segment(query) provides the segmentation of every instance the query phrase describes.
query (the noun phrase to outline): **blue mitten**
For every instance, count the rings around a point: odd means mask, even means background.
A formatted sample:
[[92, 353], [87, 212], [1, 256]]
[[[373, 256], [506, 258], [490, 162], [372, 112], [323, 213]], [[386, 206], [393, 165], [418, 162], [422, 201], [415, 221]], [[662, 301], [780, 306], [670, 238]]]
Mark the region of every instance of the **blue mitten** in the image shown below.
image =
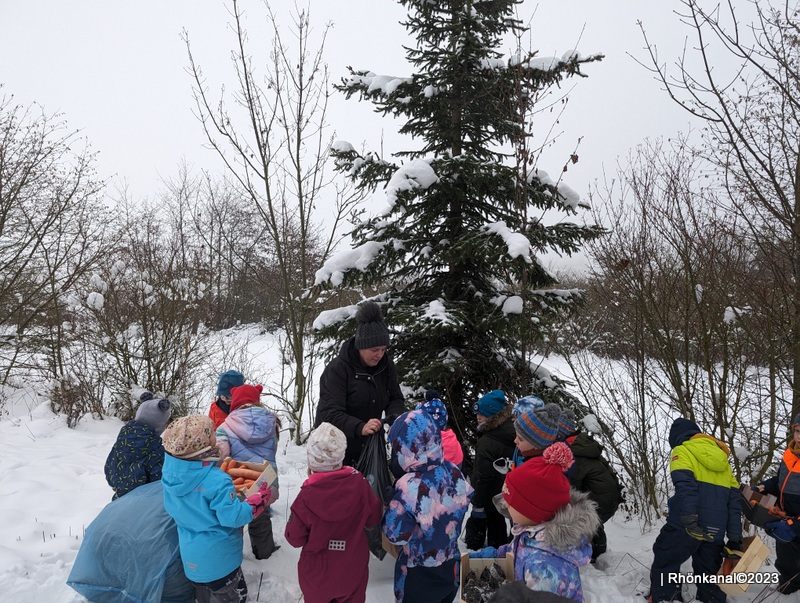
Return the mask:
[[788, 520], [783, 520], [779, 521], [776, 521], [765, 523], [763, 527], [766, 533], [779, 541], [788, 543], [795, 539], [795, 535], [794, 531], [787, 521]]
[[485, 547], [485, 548], [469, 553], [469, 558], [493, 558], [497, 557], [497, 548], [493, 547]]

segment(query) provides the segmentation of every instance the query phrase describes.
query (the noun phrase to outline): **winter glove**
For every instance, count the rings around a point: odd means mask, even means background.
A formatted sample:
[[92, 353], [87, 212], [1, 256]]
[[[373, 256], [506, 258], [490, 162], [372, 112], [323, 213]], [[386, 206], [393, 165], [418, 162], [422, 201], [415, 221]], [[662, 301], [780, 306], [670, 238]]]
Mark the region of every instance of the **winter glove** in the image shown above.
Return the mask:
[[471, 514], [471, 517], [477, 519], [482, 520], [486, 520], [487, 516], [484, 508], [477, 508], [473, 507]]
[[780, 541], [786, 543], [791, 542], [795, 537], [794, 531], [786, 519], [780, 521], [766, 522], [763, 527], [767, 534]]
[[464, 541], [467, 548], [471, 550], [478, 550], [483, 548], [486, 540], [487, 530], [487, 520], [484, 518], [482, 519], [471, 516], [467, 520], [465, 526], [465, 536]]
[[681, 516], [681, 522], [687, 534], [694, 539], [706, 542], [711, 542], [715, 539], [713, 536], [703, 531], [703, 530], [698, 524], [698, 516], [696, 515]]
[[744, 553], [743, 543], [741, 537], [735, 537], [733, 538], [729, 538], [723, 550], [723, 557], [737, 560], [741, 558]]
[[245, 499], [245, 502], [251, 505], [253, 509], [253, 519], [256, 519], [267, 507], [271, 495], [271, 491], [269, 487], [266, 483], [262, 483], [258, 491]]
[[469, 558], [494, 558], [498, 556], [498, 552], [497, 548], [493, 547], [485, 547], [485, 548], [469, 553]]

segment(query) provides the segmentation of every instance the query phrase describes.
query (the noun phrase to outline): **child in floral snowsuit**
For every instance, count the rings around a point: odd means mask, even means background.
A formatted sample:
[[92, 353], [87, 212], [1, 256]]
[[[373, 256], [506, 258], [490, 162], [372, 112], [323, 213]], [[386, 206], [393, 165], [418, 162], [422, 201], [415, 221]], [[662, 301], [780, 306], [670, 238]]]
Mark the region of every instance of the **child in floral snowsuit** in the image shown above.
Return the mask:
[[503, 498], [514, 523], [512, 530], [514, 537], [511, 543], [496, 549], [489, 547], [474, 553], [470, 553], [470, 557], [503, 557], [510, 552], [515, 554], [514, 579], [524, 581], [530, 590], [549, 592], [580, 602], [584, 601], [579, 567], [590, 563], [592, 550], [590, 542], [600, 522], [594, 506], [587, 494], [571, 489], [564, 471], [572, 465], [573, 457], [567, 444], [560, 442], [547, 447], [541, 456], [533, 457], [507, 474], [503, 489]]
[[383, 531], [390, 542], [400, 546], [395, 568], [394, 592], [396, 603], [450, 603], [458, 592], [459, 560], [458, 540], [466, 511], [473, 491], [458, 468], [444, 459], [439, 429], [426, 411], [417, 409], [400, 415], [393, 424], [388, 435], [393, 459], [406, 473], [396, 481], [394, 495], [387, 508], [383, 521]]

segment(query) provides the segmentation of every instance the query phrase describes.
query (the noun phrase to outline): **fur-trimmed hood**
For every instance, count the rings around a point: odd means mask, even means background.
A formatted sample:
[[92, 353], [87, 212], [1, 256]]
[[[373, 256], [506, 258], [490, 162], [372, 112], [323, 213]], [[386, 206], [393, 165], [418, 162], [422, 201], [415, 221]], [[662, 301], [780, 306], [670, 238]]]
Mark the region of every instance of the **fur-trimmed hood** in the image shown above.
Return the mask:
[[478, 425], [478, 431], [482, 433], [486, 433], [495, 429], [507, 421], [512, 417], [512, 405], [506, 405], [501, 411], [489, 418], [483, 423]]
[[[570, 503], [558, 511], [552, 520], [533, 526], [515, 526], [514, 531], [518, 532], [526, 545], [545, 549], [557, 554], [561, 555], [590, 541], [601, 523], [596, 510], [596, 504], [590, 499], [588, 494], [571, 488], [570, 495]], [[536, 540], [535, 544], [529, 541]]]

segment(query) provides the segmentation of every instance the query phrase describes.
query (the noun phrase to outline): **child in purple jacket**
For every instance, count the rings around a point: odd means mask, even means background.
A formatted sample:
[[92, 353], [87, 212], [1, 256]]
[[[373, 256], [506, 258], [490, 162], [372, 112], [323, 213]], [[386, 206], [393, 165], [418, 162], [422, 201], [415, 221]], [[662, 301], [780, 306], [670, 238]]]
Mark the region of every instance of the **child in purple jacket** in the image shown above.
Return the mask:
[[351, 467], [342, 467], [347, 445], [345, 433], [329, 423], [323, 422], [310, 434], [307, 445], [309, 475], [291, 506], [291, 514], [285, 529], [285, 537], [292, 546], [302, 548], [298, 566], [299, 583], [306, 603], [328, 603], [332, 601], [365, 602], [369, 572], [369, 549], [365, 528], [375, 528], [381, 519], [382, 505], [363, 475]]

